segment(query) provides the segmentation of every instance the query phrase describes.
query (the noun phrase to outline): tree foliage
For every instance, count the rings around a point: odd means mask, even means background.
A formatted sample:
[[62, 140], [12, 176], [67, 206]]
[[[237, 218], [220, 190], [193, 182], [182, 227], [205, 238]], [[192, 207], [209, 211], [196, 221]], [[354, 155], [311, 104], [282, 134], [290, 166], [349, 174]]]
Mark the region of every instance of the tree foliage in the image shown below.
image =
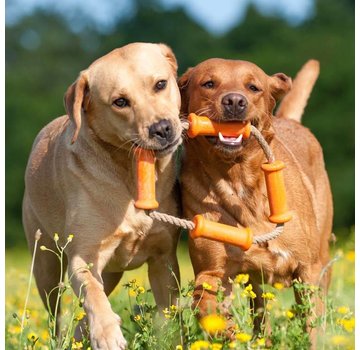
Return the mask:
[[34, 138], [42, 127], [57, 116], [64, 114], [63, 95], [69, 85], [76, 79], [79, 72], [90, 64], [93, 60], [115, 48], [134, 41], [165, 42], [173, 48], [179, 63], [179, 73], [207, 58], [214, 57], [234, 58], [253, 61], [260, 66], [269, 74], [283, 72], [293, 77], [304, 62], [311, 58], [319, 59], [321, 66], [321, 74], [309, 102], [303, 121], [313, 132], [322, 144], [332, 187], [335, 205], [334, 228], [350, 226], [354, 223], [354, 65], [355, 54], [354, 37], [354, 2], [350, 0], [317, 0], [315, 16], [299, 26], [293, 27], [277, 17], [264, 17], [253, 7], [249, 7], [245, 19], [229, 32], [221, 36], [212, 35], [187, 16], [183, 9], [164, 10], [155, 0], [149, 2], [138, 0], [135, 14], [118, 22], [112, 32], [105, 35], [88, 26], [78, 32], [71, 31], [64, 19], [50, 11], [38, 11], [15, 25], [6, 28], [6, 230], [7, 244], [11, 245], [24, 240], [21, 222], [21, 205], [24, 185], [23, 178], [27, 160]]

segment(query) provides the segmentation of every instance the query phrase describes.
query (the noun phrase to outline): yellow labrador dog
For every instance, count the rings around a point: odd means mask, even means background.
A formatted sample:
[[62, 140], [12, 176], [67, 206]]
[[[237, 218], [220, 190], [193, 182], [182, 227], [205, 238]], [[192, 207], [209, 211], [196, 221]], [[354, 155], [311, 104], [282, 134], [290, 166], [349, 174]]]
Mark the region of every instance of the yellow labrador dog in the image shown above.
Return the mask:
[[[156, 189], [161, 211], [174, 215], [178, 214], [175, 186], [175, 166], [173, 154], [181, 142], [181, 125], [179, 117], [180, 96], [176, 81], [177, 63], [173, 52], [165, 44], [133, 43], [113, 51], [97, 60], [79, 75], [77, 81], [70, 86], [65, 96], [66, 115], [55, 119], [40, 132], [33, 145], [25, 176], [25, 192], [23, 204], [23, 221], [29, 246], [33, 250], [35, 233], [39, 228], [43, 233], [40, 243], [51, 249], [55, 249], [53, 234], [58, 231], [60, 238], [59, 243], [63, 244], [70, 233], [75, 236], [66, 250], [68, 272], [74, 289], [77, 294], [81, 287], [90, 333], [92, 348], [106, 350], [124, 349], [127, 345], [120, 328], [120, 319], [112, 310], [107, 297], [118, 283], [124, 271], [136, 268], [148, 262], [149, 279], [158, 306], [162, 308], [169, 305], [176, 296], [176, 283], [170, 271], [169, 265], [178, 277], [179, 273], [176, 251], [178, 232], [174, 227], [153, 221], [144, 210], [135, 209], [134, 202], [136, 195], [136, 177], [133, 150], [140, 146], [154, 151], [157, 158], [156, 168], [157, 176]], [[46, 304], [46, 294], [59, 284], [60, 266], [56, 256], [47, 251], [38, 253], [34, 272], [39, 292]], [[49, 301], [53, 312], [55, 308], [54, 295]], [[89, 262], [93, 264], [91, 269], [85, 268]]]

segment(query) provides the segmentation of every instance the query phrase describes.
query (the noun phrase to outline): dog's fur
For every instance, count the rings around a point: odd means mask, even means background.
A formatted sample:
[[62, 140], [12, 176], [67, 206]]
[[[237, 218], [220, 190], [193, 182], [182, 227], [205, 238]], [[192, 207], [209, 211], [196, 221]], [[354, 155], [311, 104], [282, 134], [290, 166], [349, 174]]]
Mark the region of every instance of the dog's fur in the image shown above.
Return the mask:
[[[81, 73], [76, 82], [70, 86], [65, 96], [66, 115], [55, 119], [40, 132], [33, 145], [25, 176], [25, 192], [23, 204], [23, 221], [29, 246], [33, 251], [35, 230], [40, 229], [43, 233], [40, 243], [50, 249], [56, 250], [53, 238], [55, 231], [60, 235], [59, 243], [63, 245], [70, 233], [75, 235], [66, 250], [69, 277], [77, 294], [81, 288], [84, 299], [84, 305], [90, 330], [92, 348], [105, 350], [124, 349], [127, 345], [120, 328], [120, 319], [112, 310], [107, 297], [117, 284], [125, 270], [130, 270], [148, 262], [150, 283], [158, 306], [162, 308], [173, 302], [177, 292], [176, 282], [169, 268], [179, 277], [176, 249], [179, 231], [173, 226], [155, 222], [145, 212], [134, 207], [136, 195], [136, 176], [133, 150], [139, 146], [152, 149], [158, 158], [156, 163], [157, 179], [156, 187], [160, 210], [174, 215], [178, 214], [178, 200], [175, 189], [175, 167], [173, 153], [181, 142], [181, 126], [179, 116], [180, 96], [176, 81], [177, 62], [171, 49], [163, 44], [133, 43], [113, 51], [97, 60]], [[59, 284], [60, 265], [55, 255], [46, 251], [37, 253], [34, 273], [40, 294], [46, 306], [46, 294]], [[151, 125], [157, 127], [160, 120], [167, 120], [172, 135], [165, 141], [150, 132]], [[53, 312], [55, 307], [54, 292], [50, 297], [50, 305]], [[86, 269], [88, 263], [94, 264], [92, 268]]]
[[[308, 96], [300, 91], [306, 74], [310, 74], [316, 80], [318, 65], [316, 61], [310, 61], [296, 80], [294, 91], [289, 93], [286, 104], [281, 110], [281, 118], [272, 116], [275, 103], [291, 89], [291, 79], [281, 72], [270, 77], [254, 64], [245, 61], [210, 59], [188, 69], [178, 82], [182, 97], [182, 113], [187, 114], [191, 112], [207, 116], [218, 122], [235, 121], [249, 121], [257, 127], [270, 144], [276, 158], [286, 163], [284, 174], [288, 205], [293, 214], [292, 220], [285, 224], [284, 232], [277, 238], [260, 245], [255, 244], [247, 251], [222, 243], [202, 238], [189, 241], [190, 253], [196, 279], [194, 301], [200, 308], [200, 315], [216, 311], [216, 292], [219, 280], [229, 295], [231, 288], [229, 280], [239, 273], [249, 273], [251, 282], [257, 295], [255, 301], [257, 309], [263, 306], [260, 285], [264, 279], [268, 283], [280, 282], [289, 287], [294, 279], [320, 286], [327, 290], [331, 272], [324, 268], [329, 260], [328, 242], [331, 232], [333, 211], [331, 194], [320, 145], [310, 131], [299, 123], [287, 117], [295, 105], [298, 112], [291, 118], [300, 120], [299, 115], [305, 106]], [[181, 178], [182, 202], [185, 216], [190, 218], [197, 214], [203, 214], [207, 219], [235, 226], [250, 227], [255, 236], [271, 231], [275, 226], [268, 221], [269, 211], [264, 176], [260, 166], [266, 161], [264, 154], [254, 137], [244, 140], [241, 146], [226, 147], [216, 137], [202, 137], [187, 140], [186, 145]], [[241, 97], [243, 107], [236, 109], [224, 105], [223, 98], [230, 93]], [[212, 290], [202, 290], [203, 281], [212, 285]], [[311, 82], [307, 90], [309, 94], [312, 87]]]

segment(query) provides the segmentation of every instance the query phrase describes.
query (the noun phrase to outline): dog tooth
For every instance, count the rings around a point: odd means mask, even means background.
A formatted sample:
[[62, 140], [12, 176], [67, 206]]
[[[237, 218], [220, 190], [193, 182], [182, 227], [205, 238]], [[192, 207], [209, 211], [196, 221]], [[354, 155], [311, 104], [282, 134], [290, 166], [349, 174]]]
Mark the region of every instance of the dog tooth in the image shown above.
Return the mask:
[[226, 142], [225, 138], [224, 137], [220, 131], [218, 134], [218, 135], [221, 142]]
[[242, 140], [243, 136], [241, 133], [238, 137], [239, 138], [236, 138], [235, 142], [240, 144]]
[[225, 144], [233, 146], [237, 146], [241, 144], [243, 136], [241, 133], [237, 138], [233, 137], [224, 137], [221, 132], [218, 133], [219, 139], [220, 141]]

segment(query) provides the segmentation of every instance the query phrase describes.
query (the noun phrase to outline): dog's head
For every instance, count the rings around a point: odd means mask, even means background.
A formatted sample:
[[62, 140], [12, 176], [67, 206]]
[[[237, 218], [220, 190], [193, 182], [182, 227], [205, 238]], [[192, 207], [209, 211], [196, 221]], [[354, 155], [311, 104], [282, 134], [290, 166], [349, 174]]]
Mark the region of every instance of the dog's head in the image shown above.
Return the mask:
[[[178, 81], [182, 99], [182, 114], [194, 113], [204, 115], [217, 122], [223, 123], [230, 122], [250, 122], [266, 135], [272, 134], [271, 127], [272, 112], [277, 101], [285, 95], [291, 87], [291, 79], [283, 73], [279, 73], [269, 76], [255, 64], [245, 61], [219, 59], [215, 58], [204, 61], [193, 68], [189, 68], [183, 76]], [[227, 157], [237, 157], [245, 146], [247, 141], [234, 138], [224, 137], [220, 134], [219, 137], [206, 137], [210, 145], [212, 145], [217, 154]]]
[[177, 67], [176, 59], [170, 48], [163, 44], [133, 43], [113, 51], [97, 60], [86, 70], [81, 72], [77, 81], [70, 86], [65, 95], [65, 106], [68, 114], [75, 126], [75, 131], [71, 142], [75, 142], [80, 131], [82, 118], [85, 118], [88, 125], [100, 139], [118, 148], [130, 149], [135, 146], [154, 150], [156, 156], [163, 156], [174, 151], [181, 142], [181, 125], [179, 117], [180, 101], [180, 96], [176, 81]]

